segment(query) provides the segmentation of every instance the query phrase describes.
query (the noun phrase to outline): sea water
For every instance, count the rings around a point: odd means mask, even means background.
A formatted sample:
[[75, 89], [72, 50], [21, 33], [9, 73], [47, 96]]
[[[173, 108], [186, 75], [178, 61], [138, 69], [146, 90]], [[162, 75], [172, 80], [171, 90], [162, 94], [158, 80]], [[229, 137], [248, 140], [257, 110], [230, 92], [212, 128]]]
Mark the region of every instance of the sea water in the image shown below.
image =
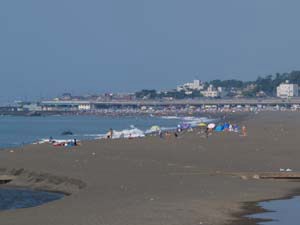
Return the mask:
[[[176, 128], [177, 124], [183, 121], [187, 121], [192, 123], [196, 123], [200, 121], [206, 122], [207, 118], [179, 117], [158, 117], [144, 116], [132, 117], [86, 116], [56, 116], [34, 117], [0, 116], [0, 148], [13, 147], [32, 143], [38, 140], [45, 139], [51, 137], [55, 139], [71, 139], [75, 138], [82, 140], [94, 139], [103, 136], [111, 128], [118, 131], [121, 131], [125, 129], [131, 129], [135, 127], [143, 131], [145, 131], [154, 125], [158, 125], [163, 128]], [[63, 132], [70, 130], [75, 134], [71, 136], [66, 136], [62, 135]]]
[[262, 222], [258, 224], [263, 225], [299, 225], [300, 223], [300, 197], [293, 197], [295, 198], [281, 200], [277, 200], [262, 202], [259, 205], [263, 208], [267, 210], [269, 212], [257, 214], [251, 216], [249, 217], [254, 218], [271, 220], [273, 221], [267, 222]]
[[63, 194], [46, 192], [42, 191], [37, 191], [18, 189], [6, 189], [0, 188], [0, 210], [12, 210], [21, 208], [25, 208], [32, 207], [40, 205], [63, 198], [64, 196]]

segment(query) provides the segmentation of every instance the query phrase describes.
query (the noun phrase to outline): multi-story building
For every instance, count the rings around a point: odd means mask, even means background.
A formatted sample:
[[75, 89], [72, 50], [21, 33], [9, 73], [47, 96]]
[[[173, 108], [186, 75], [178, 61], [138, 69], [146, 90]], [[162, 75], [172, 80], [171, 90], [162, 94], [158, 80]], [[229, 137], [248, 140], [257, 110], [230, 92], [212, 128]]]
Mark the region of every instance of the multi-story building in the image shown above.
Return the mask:
[[205, 97], [209, 97], [214, 98], [219, 97], [223, 97], [227, 94], [226, 93], [223, 89], [222, 87], [214, 88], [213, 85], [208, 85], [210, 86], [206, 89], [208, 90], [202, 91], [201, 90], [201, 94]]
[[286, 83], [284, 83], [280, 84], [277, 88], [277, 97], [284, 98], [293, 97], [297, 97], [298, 95], [299, 89], [297, 84], [290, 84], [287, 80]]
[[188, 91], [199, 90], [199, 91], [204, 89], [204, 87], [203, 83], [199, 80], [195, 80], [191, 83], [187, 83], [179, 86], [177, 86], [177, 91]]

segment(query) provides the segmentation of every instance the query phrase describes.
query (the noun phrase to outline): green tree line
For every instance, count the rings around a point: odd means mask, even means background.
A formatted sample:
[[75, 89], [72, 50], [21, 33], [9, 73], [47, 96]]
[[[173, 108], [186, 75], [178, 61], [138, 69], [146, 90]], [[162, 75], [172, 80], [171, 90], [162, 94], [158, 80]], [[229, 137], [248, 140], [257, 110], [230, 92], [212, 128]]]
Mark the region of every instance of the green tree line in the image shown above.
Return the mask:
[[[206, 82], [205, 83], [205, 89], [208, 85], [212, 85], [215, 87], [221, 87], [227, 90], [235, 89], [239, 89], [241, 90], [246, 89], [243, 93], [244, 97], [255, 97], [257, 92], [263, 92], [269, 96], [276, 96], [276, 89], [278, 85], [287, 81], [291, 83], [300, 85], [300, 71], [293, 71], [289, 73], [277, 73], [274, 75], [259, 76], [255, 81], [245, 81], [233, 79], [223, 80], [218, 79]], [[166, 92], [157, 92], [155, 89], [149, 90], [144, 89], [135, 93], [136, 98], [143, 98], [154, 99], [166, 97], [171, 97], [175, 99], [194, 98], [203, 97], [199, 91], [193, 91], [192, 94], [187, 94], [183, 91], [177, 92], [179, 91], [174, 90]], [[253, 85], [254, 88], [248, 90], [246, 88], [250, 85]]]

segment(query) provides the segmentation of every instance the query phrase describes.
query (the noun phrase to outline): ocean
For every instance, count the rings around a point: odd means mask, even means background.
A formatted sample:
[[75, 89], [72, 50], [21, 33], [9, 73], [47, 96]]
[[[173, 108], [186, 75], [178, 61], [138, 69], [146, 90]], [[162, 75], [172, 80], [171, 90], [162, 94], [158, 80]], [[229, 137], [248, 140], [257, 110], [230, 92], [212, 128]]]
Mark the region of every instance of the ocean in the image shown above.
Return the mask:
[[[104, 136], [108, 131], [111, 128], [116, 131], [131, 130], [136, 128], [144, 132], [148, 130], [151, 126], [156, 125], [160, 126], [163, 129], [174, 129], [180, 123], [188, 123], [195, 124], [201, 121], [211, 121], [206, 118], [184, 117], [155, 117], [149, 116], [127, 117], [79, 116], [51, 116], [39, 117], [5, 116], [0, 116], [0, 148], [4, 148], [20, 146], [26, 144], [30, 144], [37, 141], [51, 137], [55, 139], [71, 139], [75, 138], [79, 140], [86, 140], [99, 138]], [[71, 131], [75, 135], [67, 136], [61, 134], [65, 131]]]

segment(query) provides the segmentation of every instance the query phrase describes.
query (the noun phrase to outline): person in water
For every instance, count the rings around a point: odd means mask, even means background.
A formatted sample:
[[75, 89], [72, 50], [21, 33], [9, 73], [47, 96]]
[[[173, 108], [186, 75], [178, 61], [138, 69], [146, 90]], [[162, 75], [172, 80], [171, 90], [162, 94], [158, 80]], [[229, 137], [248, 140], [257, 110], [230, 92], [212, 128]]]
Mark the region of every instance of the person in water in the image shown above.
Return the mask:
[[113, 130], [114, 129], [110, 128], [108, 134], [107, 135], [107, 139], [112, 139], [113, 137]]

